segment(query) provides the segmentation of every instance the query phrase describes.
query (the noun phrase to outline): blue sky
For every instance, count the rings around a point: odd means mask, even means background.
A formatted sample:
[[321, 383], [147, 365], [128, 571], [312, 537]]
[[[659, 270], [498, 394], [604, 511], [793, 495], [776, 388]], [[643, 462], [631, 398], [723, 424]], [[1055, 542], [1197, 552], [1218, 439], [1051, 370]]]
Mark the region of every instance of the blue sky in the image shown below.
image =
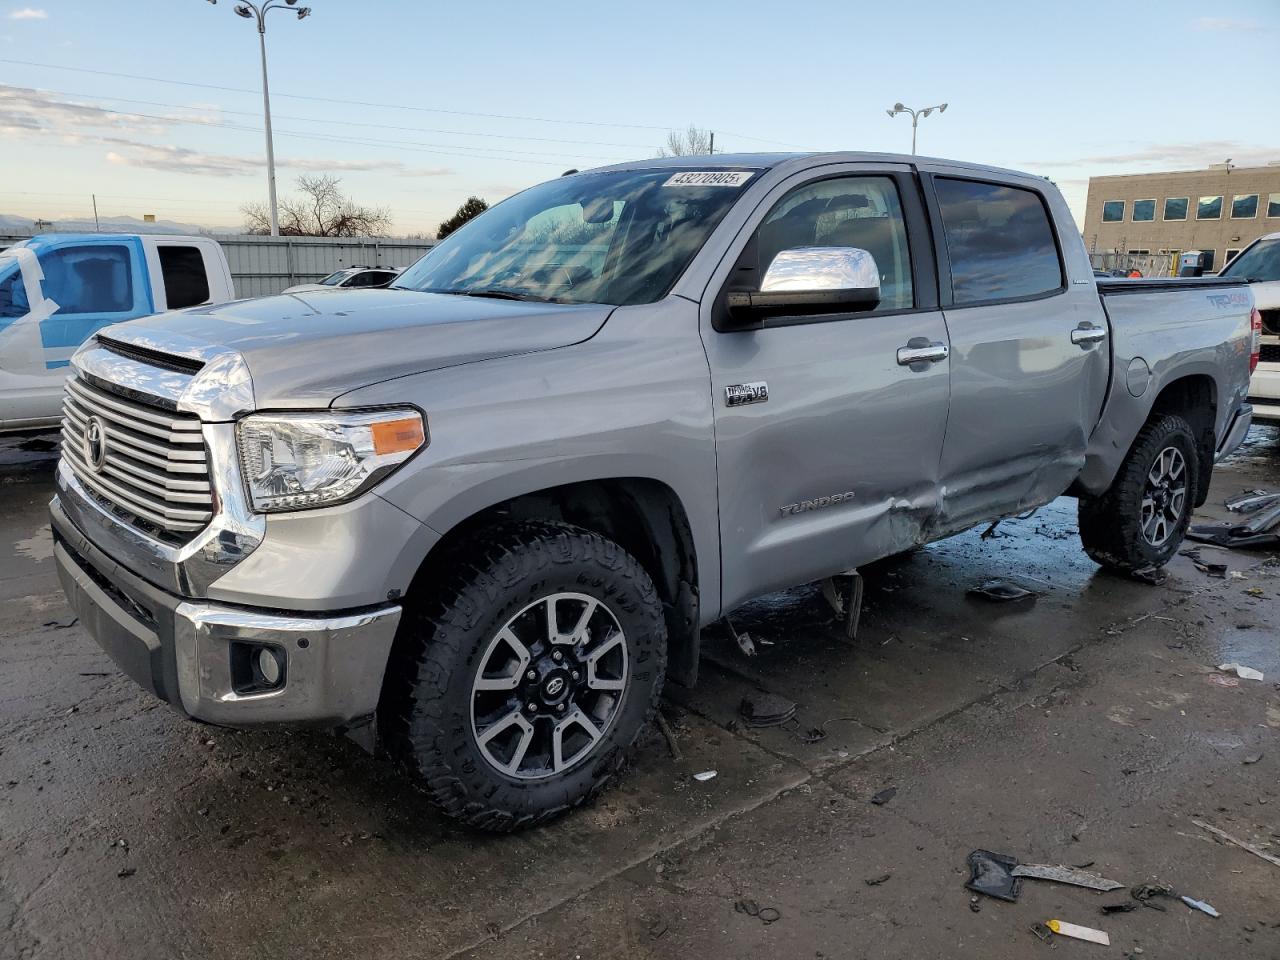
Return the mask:
[[[1059, 182], [1079, 218], [1089, 175], [1197, 167], [1231, 158], [1240, 166], [1280, 160], [1280, 112], [1275, 101], [1274, 52], [1280, 45], [1280, 0], [1044, 3], [666, 2], [638, 4], [305, 0], [314, 14], [300, 23], [285, 11], [270, 15], [268, 39], [281, 190], [302, 172], [332, 172], [357, 201], [391, 208], [396, 232], [430, 230], [471, 193], [495, 200], [565, 170], [655, 154], [670, 129], [694, 124], [715, 130], [717, 150], [820, 149], [910, 150], [910, 119], [884, 115], [896, 100], [918, 107], [947, 100], [949, 111], [920, 121], [920, 153], [1032, 170]], [[228, 0], [0, 0], [0, 212], [51, 218], [90, 215], [89, 193], [97, 192], [102, 215], [156, 215], [211, 226], [238, 226], [241, 203], [265, 199], [257, 37], [251, 23], [234, 16]], [[55, 67], [178, 80], [167, 84]]]

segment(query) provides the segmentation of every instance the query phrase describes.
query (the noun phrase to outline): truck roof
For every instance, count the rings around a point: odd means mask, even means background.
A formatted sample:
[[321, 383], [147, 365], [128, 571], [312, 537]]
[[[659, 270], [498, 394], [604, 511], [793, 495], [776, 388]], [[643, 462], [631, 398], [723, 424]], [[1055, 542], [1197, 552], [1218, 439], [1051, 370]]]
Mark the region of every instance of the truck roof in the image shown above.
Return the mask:
[[34, 247], [54, 242], [97, 242], [137, 238], [184, 242], [208, 241], [213, 238], [188, 235], [170, 234], [153, 234], [114, 232], [109, 233], [60, 232], [37, 234], [27, 239], [26, 243]]
[[828, 152], [780, 152], [732, 153], [652, 158], [593, 168], [582, 172], [591, 172], [697, 166], [712, 169], [745, 167], [759, 169], [771, 169], [785, 166], [799, 169], [839, 162], [858, 163], [943, 164], [981, 174], [1024, 177], [1038, 175], [1013, 169], [947, 159], [906, 154], [851, 151], [832, 151]]

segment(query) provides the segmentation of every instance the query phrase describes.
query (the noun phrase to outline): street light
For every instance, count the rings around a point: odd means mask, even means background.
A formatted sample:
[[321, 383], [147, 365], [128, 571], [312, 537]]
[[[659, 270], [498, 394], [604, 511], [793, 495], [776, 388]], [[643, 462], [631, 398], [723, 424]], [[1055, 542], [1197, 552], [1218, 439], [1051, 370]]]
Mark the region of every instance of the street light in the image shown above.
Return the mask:
[[916, 135], [918, 120], [923, 117], [927, 117], [935, 110], [941, 114], [947, 109], [948, 104], [944, 103], [916, 110], [905, 106], [900, 102], [894, 104], [893, 108], [885, 111], [892, 118], [903, 113], [909, 114], [912, 118], [912, 155], [916, 155]]
[[[298, 0], [284, 0], [283, 4], [275, 0], [248, 0], [235, 4], [232, 11], [238, 16], [255, 21], [259, 35], [262, 65], [262, 79], [269, 194], [270, 222], [270, 234], [274, 237], [279, 235], [275, 167], [269, 96], [265, 36], [266, 15], [273, 10], [295, 8]], [[300, 21], [311, 14], [311, 8], [305, 6], [293, 10]], [[219, 0], [207, 0], [215, 6]]]

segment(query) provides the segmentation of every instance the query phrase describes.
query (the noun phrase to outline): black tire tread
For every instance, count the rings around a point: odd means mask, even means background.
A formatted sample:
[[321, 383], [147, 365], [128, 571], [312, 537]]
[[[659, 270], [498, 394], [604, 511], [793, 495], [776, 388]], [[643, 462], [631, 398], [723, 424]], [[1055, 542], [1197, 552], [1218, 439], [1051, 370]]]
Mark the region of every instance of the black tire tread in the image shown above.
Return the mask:
[[400, 628], [416, 639], [389, 662], [379, 714], [380, 735], [390, 756], [422, 785], [435, 804], [447, 815], [475, 828], [493, 832], [509, 832], [545, 823], [596, 798], [625, 766], [639, 733], [651, 722], [659, 702], [666, 665], [666, 643], [659, 643], [654, 670], [658, 676], [642, 720], [630, 738], [593, 761], [594, 780], [587, 793], [535, 814], [518, 817], [496, 806], [475, 799], [452, 764], [442, 732], [428, 738], [425, 727], [443, 718], [441, 704], [451, 680], [457, 680], [455, 667], [482, 611], [502, 601], [504, 589], [556, 564], [590, 562], [631, 583], [643, 601], [642, 614], [651, 620], [654, 632], [665, 639], [665, 624], [656, 588], [643, 566], [617, 544], [591, 531], [567, 523], [540, 521], [508, 521], [486, 529], [451, 559], [449, 574], [427, 597], [410, 599]]
[[1139, 506], [1152, 459], [1179, 432], [1187, 437], [1188, 505], [1193, 501], [1198, 482], [1199, 468], [1193, 430], [1184, 418], [1171, 414], [1152, 415], [1140, 430], [1110, 487], [1098, 497], [1080, 496], [1078, 503], [1078, 528], [1084, 551], [1099, 565], [1127, 573], [1162, 565], [1175, 554], [1189, 521], [1190, 508], [1181, 525], [1183, 529], [1168, 542], [1172, 545], [1158, 554], [1142, 538]]

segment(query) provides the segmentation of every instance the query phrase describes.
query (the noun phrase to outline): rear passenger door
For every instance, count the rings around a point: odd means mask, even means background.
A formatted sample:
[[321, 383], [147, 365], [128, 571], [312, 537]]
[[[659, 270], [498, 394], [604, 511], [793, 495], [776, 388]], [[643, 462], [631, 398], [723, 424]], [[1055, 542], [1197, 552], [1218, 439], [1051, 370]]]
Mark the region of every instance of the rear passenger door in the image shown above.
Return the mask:
[[[940, 296], [950, 340], [950, 411], [941, 461], [942, 497], [937, 533], [944, 536], [979, 522], [1041, 505], [1065, 492], [1083, 466], [1087, 441], [1099, 418], [1109, 376], [1110, 352], [1105, 319], [1093, 283], [1069, 282], [1062, 252], [1066, 240], [1056, 229], [1074, 230], [1074, 222], [1058, 196], [1046, 194], [1033, 177], [989, 183], [940, 166], [924, 178], [937, 243]], [[1050, 198], [1062, 208], [1050, 211]]]

